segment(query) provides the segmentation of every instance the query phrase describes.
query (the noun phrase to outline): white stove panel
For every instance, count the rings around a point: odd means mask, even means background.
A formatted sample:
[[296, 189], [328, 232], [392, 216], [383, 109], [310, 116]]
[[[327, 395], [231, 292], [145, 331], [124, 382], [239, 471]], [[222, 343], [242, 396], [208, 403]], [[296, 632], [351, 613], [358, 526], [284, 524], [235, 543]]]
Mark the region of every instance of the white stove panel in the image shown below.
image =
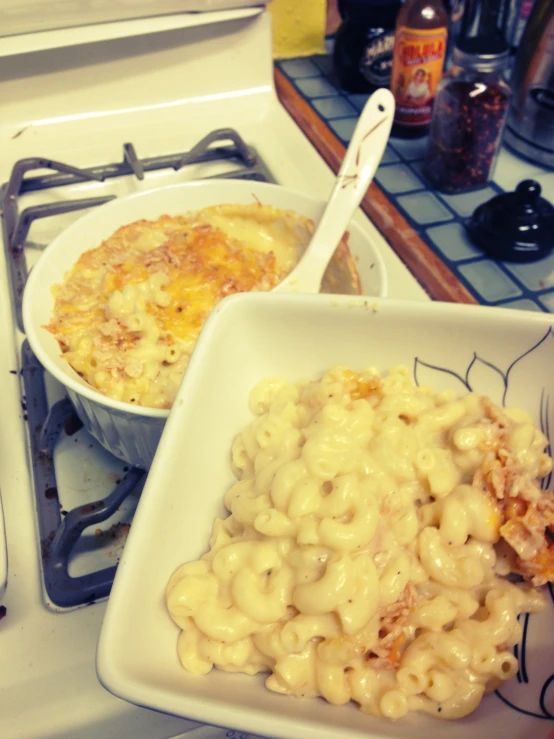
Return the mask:
[[9, 36], [70, 27], [80, 27], [92, 24], [98, 24], [179, 13], [207, 13], [217, 11], [225, 11], [252, 6], [264, 5], [268, 0], [98, 0], [94, 3], [87, 0], [77, 0], [52, 2], [48, 0], [0, 0], [0, 36]]

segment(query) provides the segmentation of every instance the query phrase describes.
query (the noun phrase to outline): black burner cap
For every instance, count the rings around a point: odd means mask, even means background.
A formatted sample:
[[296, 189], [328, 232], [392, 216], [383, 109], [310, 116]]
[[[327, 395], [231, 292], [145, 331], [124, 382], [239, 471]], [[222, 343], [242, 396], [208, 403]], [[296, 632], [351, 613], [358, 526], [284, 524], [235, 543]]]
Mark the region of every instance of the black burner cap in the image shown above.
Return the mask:
[[542, 197], [540, 185], [532, 180], [525, 180], [518, 185], [515, 192], [499, 195], [478, 207], [466, 224], [467, 231], [475, 245], [492, 258], [503, 261], [525, 263], [536, 261], [548, 255], [554, 247], [554, 207]]

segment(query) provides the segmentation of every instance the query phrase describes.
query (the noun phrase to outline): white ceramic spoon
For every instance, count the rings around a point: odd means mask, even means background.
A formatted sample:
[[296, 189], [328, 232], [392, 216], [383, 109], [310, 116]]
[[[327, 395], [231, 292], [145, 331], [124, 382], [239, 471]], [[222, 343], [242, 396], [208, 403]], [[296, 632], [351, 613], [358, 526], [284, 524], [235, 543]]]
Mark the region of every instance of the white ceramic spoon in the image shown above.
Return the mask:
[[368, 100], [359, 119], [326, 207], [315, 232], [303, 256], [295, 268], [273, 291], [278, 291], [314, 293], [319, 292], [323, 275], [331, 258], [372, 180], [383, 155], [390, 134], [395, 108], [394, 97], [390, 91], [383, 88], [376, 91]]

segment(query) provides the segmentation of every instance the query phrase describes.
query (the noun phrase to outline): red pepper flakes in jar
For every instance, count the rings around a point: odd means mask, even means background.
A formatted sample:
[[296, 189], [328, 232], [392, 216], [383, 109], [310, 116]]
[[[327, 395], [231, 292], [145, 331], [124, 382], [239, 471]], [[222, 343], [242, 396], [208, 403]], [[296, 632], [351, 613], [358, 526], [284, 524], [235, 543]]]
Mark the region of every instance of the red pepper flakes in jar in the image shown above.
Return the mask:
[[448, 194], [460, 193], [486, 186], [492, 177], [502, 137], [511, 91], [503, 76], [509, 57], [508, 49], [501, 40], [475, 37], [461, 40], [454, 50], [452, 67], [441, 80], [435, 101], [428, 150], [423, 169], [424, 175], [437, 190]]

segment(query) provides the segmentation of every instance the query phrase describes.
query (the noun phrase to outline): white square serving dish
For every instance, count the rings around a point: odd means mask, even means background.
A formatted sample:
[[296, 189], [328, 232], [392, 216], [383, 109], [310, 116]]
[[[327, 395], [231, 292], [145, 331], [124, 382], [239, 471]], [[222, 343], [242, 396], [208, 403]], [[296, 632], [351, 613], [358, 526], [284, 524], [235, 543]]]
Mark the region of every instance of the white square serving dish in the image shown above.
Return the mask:
[[417, 382], [439, 389], [455, 388], [460, 394], [471, 389], [497, 403], [525, 408], [547, 435], [554, 424], [554, 339], [551, 315], [469, 306], [318, 295], [246, 294], [225, 299], [214, 309], [202, 332], [166, 426], [134, 520], [109, 601], [98, 648], [97, 668], [100, 681], [111, 692], [134, 703], [195, 720], [282, 739], [376, 739], [410, 737], [473, 739], [547, 739], [554, 730], [554, 590], [550, 588], [546, 611], [526, 618], [521, 642], [516, 646], [521, 665], [518, 677], [503, 685], [498, 693], [486, 697], [478, 710], [467, 718], [449, 723], [415, 713], [395, 722], [364, 715], [353, 704], [336, 708], [320, 700], [302, 700], [273, 694], [264, 688], [264, 676], [250, 677], [215, 671], [204, 677], [188, 676], [178, 662], [176, 647], [178, 631], [165, 610], [164, 591], [167, 581], [179, 565], [206, 552], [214, 518], [223, 514], [223, 494], [234, 480], [230, 467], [230, 448], [234, 436], [250, 419], [247, 400], [254, 385], [268, 376], [282, 376], [293, 381], [318, 374], [336, 363], [360, 370], [370, 364], [384, 370], [401, 363], [409, 366]]

